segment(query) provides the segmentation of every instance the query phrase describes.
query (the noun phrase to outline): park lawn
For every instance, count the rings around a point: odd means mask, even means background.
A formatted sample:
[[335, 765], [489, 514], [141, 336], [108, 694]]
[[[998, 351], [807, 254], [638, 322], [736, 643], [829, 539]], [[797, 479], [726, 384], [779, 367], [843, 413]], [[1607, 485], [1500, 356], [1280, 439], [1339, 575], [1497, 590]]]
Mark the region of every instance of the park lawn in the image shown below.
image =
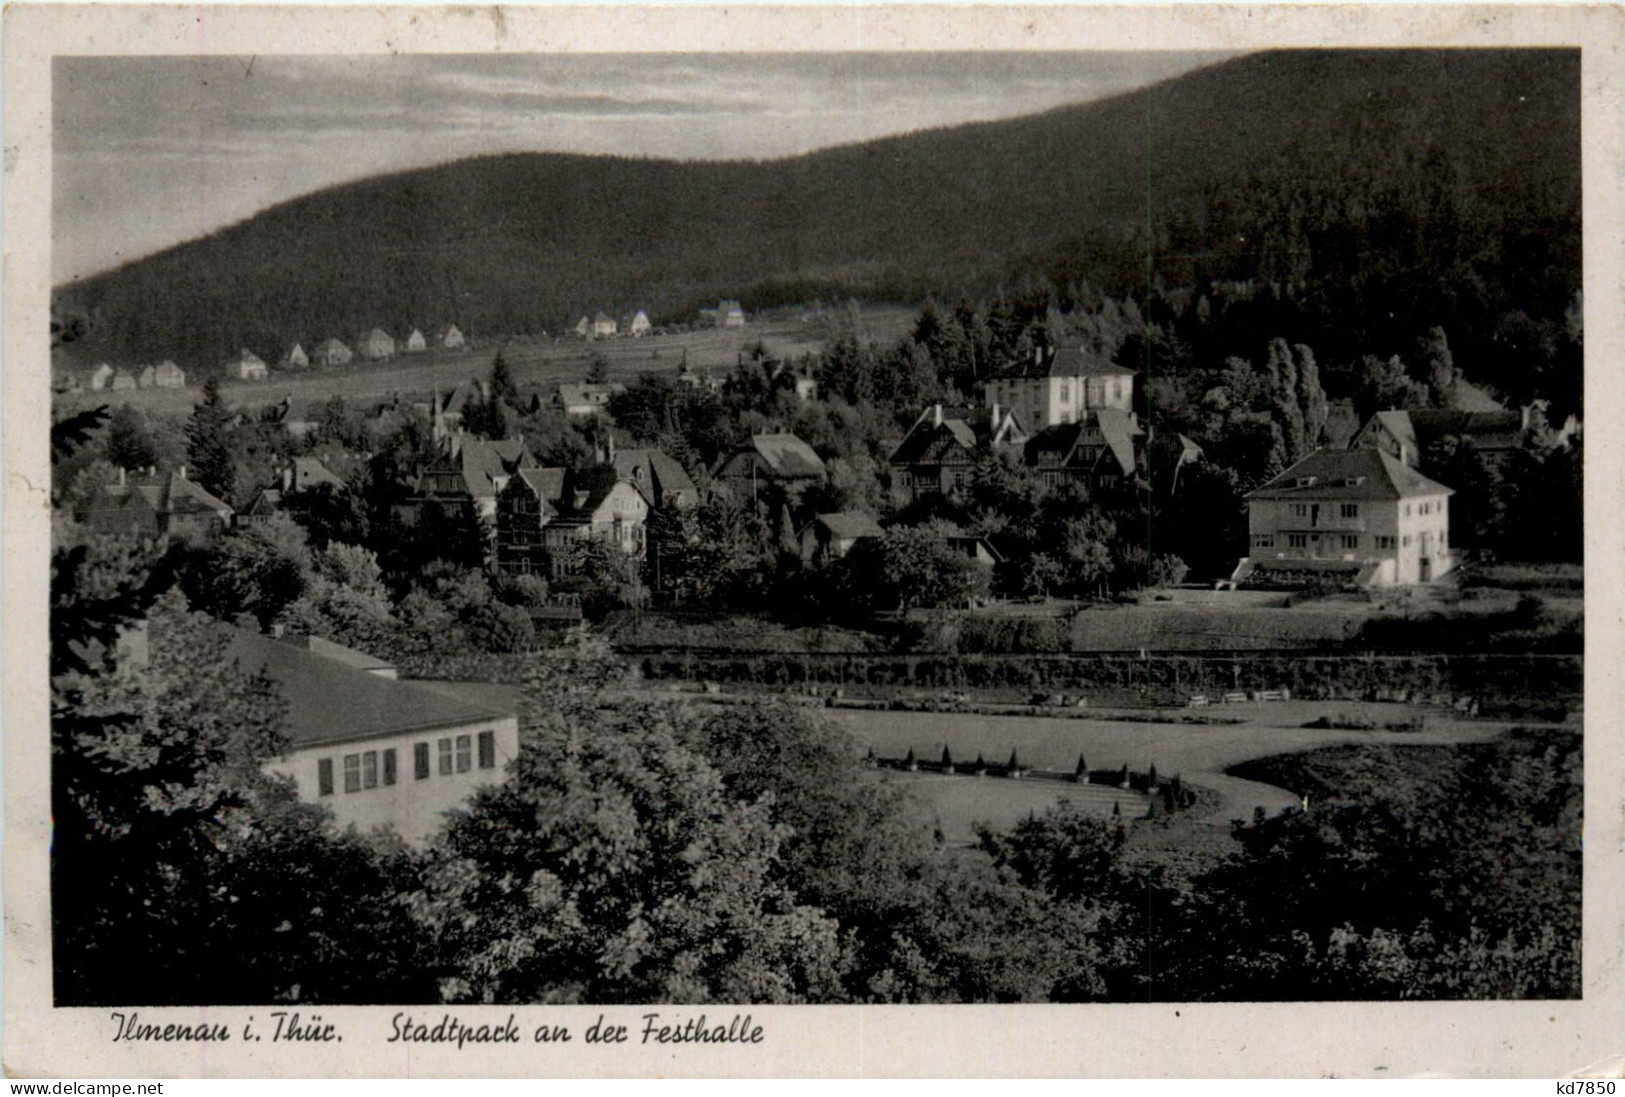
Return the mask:
[[1032, 813], [1043, 813], [1065, 799], [1075, 808], [1104, 819], [1112, 817], [1113, 805], [1119, 805], [1124, 819], [1133, 819], [1146, 814], [1148, 799], [1142, 793], [1101, 786], [1080, 786], [1058, 781], [897, 772], [888, 772], [884, 779], [901, 784], [932, 819], [950, 847], [976, 844], [978, 823], [999, 831], [1011, 828]]

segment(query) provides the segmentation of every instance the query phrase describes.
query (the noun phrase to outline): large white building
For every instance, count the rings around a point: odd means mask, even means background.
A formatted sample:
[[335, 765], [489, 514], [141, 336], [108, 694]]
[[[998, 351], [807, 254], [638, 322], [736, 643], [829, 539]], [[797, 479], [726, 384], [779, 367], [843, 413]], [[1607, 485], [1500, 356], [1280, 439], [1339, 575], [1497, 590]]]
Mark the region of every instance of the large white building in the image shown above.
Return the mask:
[[1308, 456], [1248, 495], [1249, 556], [1241, 561], [1234, 580], [1257, 585], [1291, 586], [1323, 581], [1374, 587], [1390, 587], [1432, 582], [1454, 566], [1449, 544], [1448, 501], [1452, 491], [1380, 449], [1322, 450]]
[[458, 695], [458, 687], [399, 681], [353, 660], [335, 657], [317, 645], [303, 646], [237, 629], [226, 652], [245, 672], [263, 671], [280, 686], [288, 706], [284, 724], [289, 751], [266, 768], [291, 778], [301, 799], [331, 808], [339, 827], [353, 825], [362, 831], [391, 826], [409, 843], [423, 845], [441, 828], [446, 811], [462, 807], [478, 787], [502, 782], [519, 749], [517, 719], [511, 705]]
[[1027, 428], [1035, 433], [1054, 426], [1079, 422], [1090, 410], [1107, 409], [1130, 412], [1133, 405], [1133, 371], [1118, 366], [1103, 357], [1075, 348], [1038, 348], [1031, 359], [1018, 362], [986, 381], [985, 406], [1012, 410]]

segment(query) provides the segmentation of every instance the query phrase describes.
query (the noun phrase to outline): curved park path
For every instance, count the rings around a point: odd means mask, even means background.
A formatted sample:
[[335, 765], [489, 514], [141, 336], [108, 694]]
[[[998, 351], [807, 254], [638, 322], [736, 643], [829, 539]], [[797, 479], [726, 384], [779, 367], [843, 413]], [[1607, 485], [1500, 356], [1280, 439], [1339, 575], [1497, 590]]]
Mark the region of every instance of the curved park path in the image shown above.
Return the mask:
[[[1001, 762], [1015, 749], [1029, 767], [1071, 771], [1082, 753], [1091, 769], [1111, 769], [1126, 765], [1139, 772], [1154, 764], [1162, 778], [1174, 776], [1219, 794], [1219, 805], [1191, 821], [1226, 828], [1233, 819], [1249, 819], [1260, 805], [1270, 816], [1300, 801], [1291, 791], [1225, 774], [1226, 768], [1251, 759], [1347, 744], [1436, 745], [1491, 741], [1511, 725], [1463, 719], [1443, 709], [1386, 703], [1293, 701], [1216, 707], [1201, 711], [1202, 716], [1240, 720], [1233, 724], [1196, 725], [1124, 719], [926, 713], [833, 709], [826, 714], [850, 731], [859, 744], [884, 757], [902, 758], [911, 748], [922, 759], [937, 759], [946, 745], [956, 760], [978, 756]], [[1112, 796], [1081, 795], [1088, 786], [998, 780], [975, 782], [982, 790], [973, 803], [965, 802], [970, 793], [944, 787], [929, 789], [944, 815], [966, 822], [972, 815], [995, 825], [1023, 817], [1040, 801], [1067, 798], [1109, 811]], [[1322, 716], [1369, 721], [1379, 726], [1413, 720], [1420, 714], [1425, 728], [1415, 731], [1317, 729], [1301, 725]], [[1184, 709], [1157, 714], [1178, 719]], [[1135, 805], [1124, 802], [1125, 814]]]

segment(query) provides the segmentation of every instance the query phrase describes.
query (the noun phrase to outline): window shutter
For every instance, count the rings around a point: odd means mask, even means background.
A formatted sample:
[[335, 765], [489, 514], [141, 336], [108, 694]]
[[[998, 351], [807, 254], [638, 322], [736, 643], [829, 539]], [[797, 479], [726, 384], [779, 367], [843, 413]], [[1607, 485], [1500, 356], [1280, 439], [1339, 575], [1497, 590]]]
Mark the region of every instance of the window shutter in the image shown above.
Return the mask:
[[414, 779], [419, 780], [427, 779], [430, 775], [430, 751], [428, 742], [421, 742], [414, 745]]
[[494, 733], [490, 731], [483, 731], [478, 734], [478, 766], [482, 769], [490, 769], [495, 767], [495, 756]]
[[388, 785], [395, 785], [397, 780], [397, 753], [395, 748], [388, 748], [383, 751], [383, 784]]
[[330, 757], [318, 760], [318, 777], [319, 795], [329, 796], [334, 794], [334, 772], [333, 761]]

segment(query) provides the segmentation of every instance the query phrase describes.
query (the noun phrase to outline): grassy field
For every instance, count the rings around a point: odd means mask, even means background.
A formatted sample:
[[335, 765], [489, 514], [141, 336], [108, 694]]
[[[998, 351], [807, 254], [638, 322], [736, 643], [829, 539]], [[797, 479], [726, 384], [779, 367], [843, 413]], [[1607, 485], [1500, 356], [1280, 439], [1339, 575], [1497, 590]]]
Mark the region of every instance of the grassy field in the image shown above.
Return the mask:
[[[522, 389], [540, 388], [546, 394], [562, 382], [583, 380], [595, 355], [604, 356], [612, 380], [630, 383], [645, 373], [675, 374], [686, 355], [691, 369], [723, 375], [733, 369], [742, 350], [763, 341], [772, 353], [788, 360], [819, 352], [829, 331], [825, 323], [791, 317], [756, 320], [739, 327], [586, 342], [575, 338], [491, 341], [466, 351], [400, 355], [390, 361], [287, 373], [274, 370], [265, 382], [226, 381], [221, 387], [228, 403], [241, 408], [264, 406], [291, 396], [298, 417], [336, 395], [358, 402], [427, 395], [438, 386], [443, 392], [471, 378], [485, 378], [496, 353], [501, 350]], [[58, 398], [62, 407], [83, 407], [106, 403], [126, 403], [155, 413], [186, 414], [198, 400], [199, 386], [184, 389], [87, 392]], [[884, 344], [894, 341], [914, 322], [915, 310], [896, 308], [864, 312], [865, 330], [872, 340]]]
[[[903, 757], [911, 748], [920, 758], [936, 758], [946, 745], [956, 759], [1005, 760], [1014, 748], [1028, 767], [1071, 770], [1081, 752], [1093, 770], [1127, 765], [1138, 772], [1153, 764], [1164, 778], [1179, 774], [1186, 783], [1216, 793], [1216, 804], [1186, 819], [1186, 823], [1223, 828], [1232, 820], [1250, 818], [1256, 806], [1272, 814], [1298, 802], [1294, 793], [1227, 774], [1226, 768], [1252, 759], [1345, 744], [1437, 745], [1491, 740], [1505, 731], [1501, 724], [1453, 719], [1437, 710], [1399, 704], [1291, 702], [1264, 706], [1236, 706], [1249, 721], [1239, 725], [1202, 727], [1122, 721], [843, 710], [828, 713], [863, 746], [886, 758]], [[1088, 808], [1110, 814], [1112, 798], [1122, 797], [1125, 816], [1144, 813], [1143, 800], [1130, 812], [1129, 793], [1049, 782], [914, 776], [920, 794], [950, 841], [972, 839], [976, 821], [1007, 825], [1062, 798], [1088, 796]], [[1300, 725], [1320, 715], [1365, 720], [1380, 726], [1412, 719], [1420, 713], [1429, 717], [1426, 730], [1410, 732], [1309, 729]]]
[[1114, 805], [1119, 806], [1124, 817], [1131, 819], [1144, 815], [1148, 799], [1141, 793], [1100, 786], [1076, 786], [1048, 780], [1012, 780], [1000, 778], [890, 772], [886, 779], [902, 783], [933, 818], [949, 845], [967, 845], [975, 842], [977, 824], [984, 823], [996, 830], [1008, 830], [1032, 812], [1042, 813], [1065, 799], [1075, 808], [1101, 818], [1110, 818]]

